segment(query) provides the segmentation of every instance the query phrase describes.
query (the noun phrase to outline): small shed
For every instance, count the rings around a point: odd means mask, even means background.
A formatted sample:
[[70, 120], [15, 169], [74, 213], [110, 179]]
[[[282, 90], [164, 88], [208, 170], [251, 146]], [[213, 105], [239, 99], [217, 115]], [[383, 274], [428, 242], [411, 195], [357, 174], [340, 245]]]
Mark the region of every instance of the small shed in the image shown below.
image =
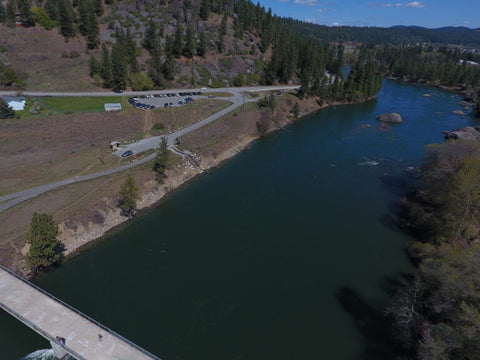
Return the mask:
[[12, 109], [16, 111], [20, 110], [24, 110], [26, 102], [26, 101], [25, 97], [21, 96], [3, 96], [2, 98]]
[[104, 106], [105, 111], [109, 112], [110, 111], [118, 111], [122, 110], [122, 107], [120, 103], [105, 103]]
[[120, 145], [120, 142], [116, 141], [114, 141], [110, 143], [110, 148], [113, 149], [118, 149]]

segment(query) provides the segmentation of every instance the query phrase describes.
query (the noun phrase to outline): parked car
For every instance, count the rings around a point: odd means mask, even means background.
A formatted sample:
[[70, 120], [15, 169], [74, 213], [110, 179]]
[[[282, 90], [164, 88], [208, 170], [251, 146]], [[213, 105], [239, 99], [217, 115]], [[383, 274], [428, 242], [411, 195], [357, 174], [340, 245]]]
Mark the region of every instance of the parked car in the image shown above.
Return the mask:
[[113, 91], [116, 93], [123, 93], [123, 90], [121, 89], [117, 89]]
[[129, 150], [126, 151], [121, 155], [123, 158], [133, 155], [133, 151]]

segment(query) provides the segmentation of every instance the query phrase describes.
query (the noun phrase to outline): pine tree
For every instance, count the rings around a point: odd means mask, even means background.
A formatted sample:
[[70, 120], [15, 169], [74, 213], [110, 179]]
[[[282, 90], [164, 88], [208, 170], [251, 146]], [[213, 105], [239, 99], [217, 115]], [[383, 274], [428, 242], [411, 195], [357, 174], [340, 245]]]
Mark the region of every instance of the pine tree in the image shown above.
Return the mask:
[[8, 0], [6, 6], [6, 22], [9, 27], [15, 26], [16, 18], [16, 4], [15, 0]]
[[183, 55], [188, 58], [192, 58], [196, 52], [195, 46], [194, 35], [194, 30], [192, 25], [190, 25], [187, 29], [183, 51]]
[[18, 8], [22, 22], [28, 26], [33, 26], [35, 25], [35, 21], [33, 17], [33, 15], [31, 11], [31, 0], [17, 0], [18, 2], [17, 1]]
[[180, 58], [181, 54], [182, 54], [183, 44], [183, 27], [182, 25], [177, 23], [177, 26], [174, 39], [173, 54], [176, 58]]
[[12, 107], [7, 104], [1, 97], [0, 99], [0, 119], [12, 118], [15, 117], [15, 112]]
[[100, 60], [101, 69], [100, 74], [101, 76], [104, 81], [104, 87], [108, 87], [107, 88], [111, 87], [112, 75], [112, 65], [110, 53], [106, 45], [102, 43], [101, 62]]
[[70, 0], [59, 0], [58, 7], [58, 13], [60, 24], [60, 33], [67, 39], [72, 37], [76, 34], [73, 26], [74, 15], [73, 8], [72, 4]]
[[58, 0], [46, 0], [45, 4], [44, 5], [44, 9], [48, 15], [50, 19], [54, 21], [59, 19], [58, 12]]
[[0, 23], [5, 23], [6, 19], [6, 9], [3, 3], [3, 2], [0, 1]]
[[148, 74], [155, 86], [163, 86], [164, 84], [163, 65], [160, 56], [160, 50], [156, 47], [154, 47], [151, 51], [151, 58], [148, 63], [149, 65], [149, 70]]
[[204, 21], [206, 21], [208, 19], [210, 12], [210, 0], [201, 0], [199, 12], [200, 18]]
[[102, 68], [100, 63], [96, 58], [95, 56], [91, 55], [89, 59], [89, 63], [90, 75], [92, 77], [97, 74], [99, 75], [101, 74], [101, 70]]
[[200, 32], [199, 39], [199, 43], [197, 49], [197, 55], [203, 57], [205, 57], [206, 54], [207, 42], [206, 36], [204, 32]]
[[169, 152], [167, 144], [167, 140], [166, 137], [162, 137], [162, 138], [157, 155], [154, 161], [153, 169], [157, 175], [157, 181], [163, 183], [164, 179], [167, 177], [166, 172], [169, 156]]
[[94, 1], [93, 5], [94, 5], [95, 14], [98, 16], [102, 16], [104, 12], [104, 10], [102, 0], [92, 0]]
[[28, 234], [28, 241], [30, 247], [26, 257], [27, 264], [31, 268], [33, 272], [37, 272], [58, 262], [62, 259], [63, 246], [59, 240], [57, 240], [58, 232], [58, 226], [54, 221], [52, 215], [42, 213], [40, 214], [35, 212], [31, 219], [30, 226], [30, 230]]
[[133, 217], [135, 213], [137, 202], [140, 198], [139, 192], [139, 188], [137, 187], [133, 178], [130, 174], [120, 188], [120, 199], [119, 206], [122, 211], [122, 215], [129, 217]]
[[125, 49], [121, 45], [116, 43], [112, 48], [111, 58], [112, 80], [112, 85], [111, 83], [112, 88], [116, 90], [125, 88], [127, 77], [127, 65]]

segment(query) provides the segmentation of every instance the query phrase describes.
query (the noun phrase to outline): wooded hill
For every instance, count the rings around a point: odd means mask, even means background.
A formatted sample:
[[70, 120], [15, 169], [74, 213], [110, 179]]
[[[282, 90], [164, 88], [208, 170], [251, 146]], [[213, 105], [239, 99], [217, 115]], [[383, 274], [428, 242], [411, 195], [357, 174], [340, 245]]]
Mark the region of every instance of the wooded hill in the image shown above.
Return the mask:
[[[43, 0], [32, 6], [31, 0], [8, 0], [2, 20], [11, 26], [19, 22], [26, 26], [39, 26], [61, 33], [66, 40], [84, 38], [89, 58], [90, 74], [95, 84], [105, 88], [143, 90], [173, 86], [209, 86], [213, 87], [284, 83], [303, 83], [303, 96], [316, 96], [321, 95], [317, 88], [343, 79], [340, 69], [343, 57], [343, 47], [332, 46], [327, 42], [295, 34], [283, 24], [282, 19], [272, 15], [271, 11], [245, 0], [181, 0], [163, 1], [141, 0], [137, 1], [125, 0], [73, 0]], [[349, 84], [350, 98], [359, 100], [366, 97], [359, 94], [364, 87], [355, 85], [358, 81]], [[335, 99], [340, 98], [344, 91], [335, 91]], [[377, 67], [370, 67], [375, 73]]]
[[432, 29], [416, 26], [397, 26], [385, 28], [381, 27], [327, 26], [313, 24], [289, 18], [283, 18], [282, 23], [295, 33], [331, 42], [356, 42], [366, 44], [381, 44], [404, 45], [426, 44], [456, 45], [480, 48], [480, 29], [471, 29], [464, 27], [444, 27]]

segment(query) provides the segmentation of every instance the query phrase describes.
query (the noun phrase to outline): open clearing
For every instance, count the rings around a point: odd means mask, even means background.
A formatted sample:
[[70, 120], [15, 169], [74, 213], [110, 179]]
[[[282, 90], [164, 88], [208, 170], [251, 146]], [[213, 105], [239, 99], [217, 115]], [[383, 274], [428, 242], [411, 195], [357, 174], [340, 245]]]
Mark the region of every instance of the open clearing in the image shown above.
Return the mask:
[[108, 96], [102, 96], [100, 97], [43, 97], [36, 99], [38, 102], [52, 112], [57, 113], [64, 113], [87, 112], [104, 111], [104, 103], [123, 103], [123, 97], [121, 96], [114, 97]]

